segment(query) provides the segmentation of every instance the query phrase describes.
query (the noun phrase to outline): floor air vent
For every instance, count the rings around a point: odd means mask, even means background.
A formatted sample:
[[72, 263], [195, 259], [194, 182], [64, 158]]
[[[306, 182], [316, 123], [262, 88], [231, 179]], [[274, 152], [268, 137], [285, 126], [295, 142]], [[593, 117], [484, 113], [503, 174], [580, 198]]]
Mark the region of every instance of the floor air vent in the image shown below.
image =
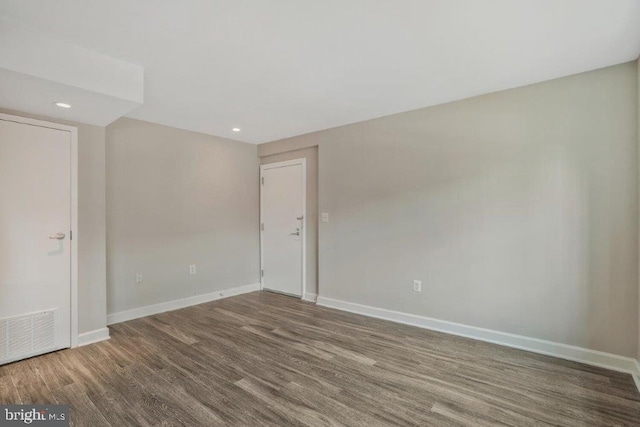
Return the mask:
[[6, 320], [2, 319], [0, 319], [0, 361], [1, 361], [7, 358], [7, 345]]
[[10, 318], [0, 319], [0, 364], [7, 360], [14, 360], [19, 357], [42, 352], [54, 348], [55, 343], [54, 326], [55, 310], [49, 310]]

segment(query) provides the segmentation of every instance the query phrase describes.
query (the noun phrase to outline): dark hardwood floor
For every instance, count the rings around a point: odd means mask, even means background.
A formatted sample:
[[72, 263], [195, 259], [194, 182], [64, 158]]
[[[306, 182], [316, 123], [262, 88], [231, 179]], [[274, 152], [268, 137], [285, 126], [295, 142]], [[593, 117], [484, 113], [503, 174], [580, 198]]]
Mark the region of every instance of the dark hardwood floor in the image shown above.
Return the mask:
[[85, 426], [170, 425], [208, 426], [223, 425], [366, 425], [476, 425], [558, 425], [569, 426], [640, 425], [640, 396], [630, 375], [467, 339], [319, 307], [292, 298], [264, 292], [257, 292], [110, 326], [112, 339], [76, 349], [66, 350], [0, 367], [0, 403], [70, 403], [72, 424]]

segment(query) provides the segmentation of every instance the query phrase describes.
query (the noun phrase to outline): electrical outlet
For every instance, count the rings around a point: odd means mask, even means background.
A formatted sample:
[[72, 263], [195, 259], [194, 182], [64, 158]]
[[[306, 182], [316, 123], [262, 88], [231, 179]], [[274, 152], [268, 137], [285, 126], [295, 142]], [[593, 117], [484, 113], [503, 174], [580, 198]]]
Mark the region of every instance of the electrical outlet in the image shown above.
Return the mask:
[[416, 292], [421, 292], [421, 286], [422, 284], [420, 280], [413, 280], [413, 291]]
[[195, 275], [196, 273], [196, 265], [194, 264], [195, 265], [190, 265], [189, 268], [189, 274], [191, 275]]
[[139, 284], [143, 282], [143, 273], [137, 271], [135, 281], [136, 279], [136, 284]]
[[329, 221], [329, 213], [325, 212], [321, 213], [321, 222], [326, 223], [330, 222]]

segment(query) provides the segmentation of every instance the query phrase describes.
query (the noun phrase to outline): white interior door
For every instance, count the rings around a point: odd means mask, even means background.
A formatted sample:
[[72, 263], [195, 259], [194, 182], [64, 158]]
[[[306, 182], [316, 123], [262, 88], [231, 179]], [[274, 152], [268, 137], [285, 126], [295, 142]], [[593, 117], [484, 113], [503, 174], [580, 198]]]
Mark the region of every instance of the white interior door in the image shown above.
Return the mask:
[[70, 238], [71, 222], [71, 132], [0, 119], [0, 364], [71, 346], [71, 245]]
[[264, 289], [302, 297], [304, 292], [304, 251], [305, 231], [304, 226], [305, 204], [305, 163], [303, 159], [293, 161], [277, 163], [261, 166], [261, 176], [262, 182], [261, 189], [262, 283]]

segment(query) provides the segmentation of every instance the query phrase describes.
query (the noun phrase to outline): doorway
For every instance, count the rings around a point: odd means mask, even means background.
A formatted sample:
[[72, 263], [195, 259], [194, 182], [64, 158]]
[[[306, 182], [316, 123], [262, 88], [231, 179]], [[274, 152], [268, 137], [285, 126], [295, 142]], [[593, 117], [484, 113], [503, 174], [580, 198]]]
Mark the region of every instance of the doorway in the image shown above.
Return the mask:
[[306, 232], [306, 158], [260, 165], [260, 225], [261, 247], [261, 285], [262, 289], [302, 298], [305, 298]]
[[77, 345], [77, 245], [71, 240], [77, 238], [77, 128], [15, 116], [0, 114], [0, 216], [0, 364], [6, 363]]

